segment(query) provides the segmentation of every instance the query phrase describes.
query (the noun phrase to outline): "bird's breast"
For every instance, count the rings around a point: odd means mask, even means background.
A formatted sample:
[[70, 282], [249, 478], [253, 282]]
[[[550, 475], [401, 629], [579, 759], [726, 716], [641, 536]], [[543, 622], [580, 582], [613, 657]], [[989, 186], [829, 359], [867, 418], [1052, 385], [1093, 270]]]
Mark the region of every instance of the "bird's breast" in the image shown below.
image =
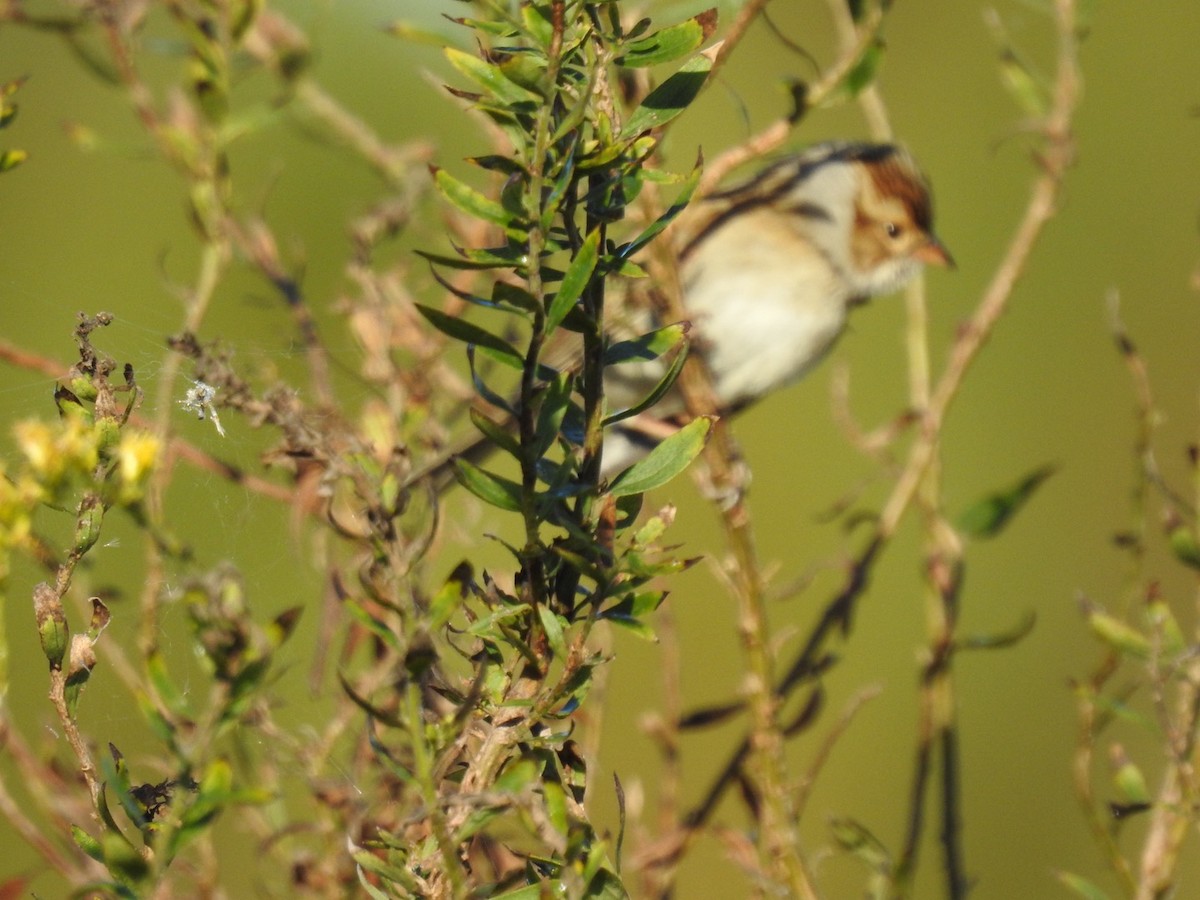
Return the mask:
[[848, 300], [846, 289], [831, 266], [807, 244], [760, 232], [756, 235], [727, 235], [734, 240], [708, 242], [689, 262], [684, 273], [685, 301], [695, 329], [695, 344], [708, 363], [720, 401], [727, 406], [740, 406], [801, 377], [826, 354], [846, 325]]

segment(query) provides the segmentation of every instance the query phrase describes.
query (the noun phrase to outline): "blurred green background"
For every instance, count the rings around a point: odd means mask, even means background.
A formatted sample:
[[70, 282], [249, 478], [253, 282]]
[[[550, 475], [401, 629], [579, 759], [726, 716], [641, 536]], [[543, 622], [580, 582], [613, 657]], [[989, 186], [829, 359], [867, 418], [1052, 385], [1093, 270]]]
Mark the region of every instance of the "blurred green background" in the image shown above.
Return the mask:
[[[1081, 593], [1115, 607], [1128, 586], [1128, 565], [1111, 538], [1131, 525], [1135, 422], [1132, 390], [1106, 323], [1105, 295], [1119, 290], [1122, 316], [1148, 363], [1162, 417], [1157, 443], [1166, 479], [1189, 494], [1185, 447], [1197, 439], [1200, 318], [1197, 289], [1200, 134], [1200, 4], [1100, 3], [1082, 58], [1087, 88], [1077, 122], [1078, 156], [1061, 204], [1004, 319], [953, 408], [944, 440], [946, 494], [952, 513], [1046, 462], [1059, 470], [1000, 540], [969, 547], [962, 633], [1004, 631], [1035, 611], [1037, 628], [1014, 649], [960, 656], [956, 665], [965, 791], [965, 846], [974, 899], [1065, 896], [1052, 874], [1062, 868], [1106, 879], [1072, 795], [1070, 771], [1076, 724], [1070, 681], [1087, 675], [1099, 654], [1075, 602]], [[51, 36], [0, 27], [0, 81], [28, 74], [17, 121], [0, 138], [31, 153], [27, 164], [0, 180], [0, 335], [32, 350], [69, 361], [75, 311], [111, 310], [119, 320], [98, 339], [116, 358], [133, 362], [151, 403], [165, 335], [181, 327], [181, 307], [170, 286], [191, 279], [196, 257], [179, 182], [148, 150], [121, 95], [91, 78]], [[935, 372], [1006, 247], [1034, 171], [1017, 110], [1003, 88], [982, 2], [897, 3], [885, 31], [889, 50], [880, 81], [896, 129], [934, 181], [939, 232], [958, 260], [958, 271], [928, 278]], [[762, 403], [737, 421], [736, 434], [755, 473], [750, 502], [761, 552], [779, 586], [816, 572], [810, 588], [772, 609], [778, 635], [800, 636], [840, 578], [827, 564], [851, 545], [819, 516], [875, 471], [838, 430], [830, 410], [830, 375], [840, 365], [850, 370], [852, 411], [867, 428], [888, 420], [906, 405], [903, 303], [889, 297], [858, 312], [833, 358], [802, 384]], [[924, 632], [919, 536], [908, 526], [888, 551], [832, 677], [826, 717], [789, 750], [799, 771], [845, 701], [867, 684], [883, 688], [842, 739], [812, 798], [804, 838], [810, 849], [829, 845], [828, 818], [849, 815], [895, 846], [903, 833], [911, 776], [917, 661]], [[451, 77], [436, 47], [407, 45], [379, 27], [400, 16], [452, 35], [441, 13], [463, 14], [452, 0], [281, 4], [311, 35], [320, 82], [388, 139], [429, 138], [446, 165], [487, 150], [486, 141], [437, 84]], [[345, 222], [374, 198], [378, 184], [367, 168], [286, 116], [234, 152], [234, 174], [248, 210], [261, 207], [290, 254], [305, 259], [307, 293], [333, 347], [354, 355], [330, 308], [345, 285]], [[174, 520], [205, 563], [236, 560], [263, 617], [300, 601], [317, 606], [317, 573], [304, 565], [303, 541], [287, 542], [286, 512], [205, 474], [183, 470], [172, 493]], [[714, 84], [671, 131], [665, 148], [675, 169], [687, 169], [701, 145], [709, 159], [786, 111], [785, 79], [814, 73], [759, 24]], [[658, 704], [662, 649], [618, 634], [606, 700], [595, 804], [602, 823], [616, 829], [608, 773], [618, 772], [628, 794], [653, 796], [658, 761], [638, 722]], [[704, 563], [671, 584], [686, 706], [728, 699], [743, 673], [732, 603]], [[249, 275], [225, 285], [204, 330], [236, 347], [238, 364], [302, 379], [301, 362], [276, 300]], [[15, 723], [48, 746], [56, 740], [27, 597], [34, 571], [18, 570], [9, 601]], [[84, 726], [135, 760], [145, 733], [135, 706], [102, 668], [88, 689]], [[688, 481], [681, 481], [655, 499], [680, 505], [673, 536], [689, 554], [721, 554], [718, 520]], [[687, 858], [678, 897], [739, 897], [746, 883], [717, 844], [704, 842]], [[826, 64], [834, 57], [824, 3], [788, 1], [770, 7], [778, 28]], [[121, 525], [107, 534], [90, 579], [135, 596], [141, 558], [135, 531]], [[53, 414], [52, 381], [8, 366], [0, 370], [0, 421]], [[729, 726], [685, 739], [686, 796], [694, 800], [741, 734]], [[1050, 71], [1051, 24], [1035, 2], [994, 3], [1017, 42]], [[252, 467], [262, 440], [231, 418], [224, 441], [180, 411], [178, 430], [220, 457]], [[312, 614], [292, 644], [287, 714], [298, 726], [324, 708], [310, 700], [305, 682], [318, 618]], [[794, 143], [867, 135], [855, 108], [811, 114], [796, 130]], [[817, 862], [828, 897], [860, 896], [863, 876], [856, 861], [835, 853]], [[1190, 627], [1196, 587], [1161, 555], [1151, 554], [1175, 611]], [[452, 502], [450, 532], [465, 539], [506, 525], [461, 496]], [[229, 895], [256, 896], [252, 848], [229, 849]], [[36, 869], [38, 859], [0, 826], [0, 878]], [[1119, 733], [1134, 758], [1153, 773], [1161, 753], [1145, 731]], [[939, 896], [937, 846], [929, 841], [918, 896]], [[135, 626], [117, 599], [108, 640], [132, 639]], [[662, 3], [649, 9], [660, 23], [676, 20], [705, 4]], [[97, 149], [86, 153], [68, 139], [65, 122], [94, 129]], [[1135, 848], [1142, 830], [1136, 820], [1123, 828], [1121, 845]], [[173, 77], [180, 62], [164, 51], [154, 64]], [[164, 638], [182, 657], [191, 653], [182, 632]], [[862, 503], [878, 504], [887, 485], [876, 479]], [[1200, 863], [1193, 862], [1184, 890], [1198, 890]], [[474, 558], [500, 561], [493, 547], [474, 548]], [[41, 897], [55, 895], [50, 880], [36, 880]], [[727, 23], [737, 6], [720, 6]]]

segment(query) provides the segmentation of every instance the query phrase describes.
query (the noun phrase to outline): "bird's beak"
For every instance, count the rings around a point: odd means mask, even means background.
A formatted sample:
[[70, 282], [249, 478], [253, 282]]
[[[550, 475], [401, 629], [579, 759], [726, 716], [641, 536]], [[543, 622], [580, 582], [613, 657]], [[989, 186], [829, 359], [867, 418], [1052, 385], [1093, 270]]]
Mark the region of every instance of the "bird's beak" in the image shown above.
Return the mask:
[[956, 265], [950, 253], [938, 239], [931, 235], [928, 241], [913, 253], [913, 257], [924, 264], [935, 265], [950, 269], [955, 269]]

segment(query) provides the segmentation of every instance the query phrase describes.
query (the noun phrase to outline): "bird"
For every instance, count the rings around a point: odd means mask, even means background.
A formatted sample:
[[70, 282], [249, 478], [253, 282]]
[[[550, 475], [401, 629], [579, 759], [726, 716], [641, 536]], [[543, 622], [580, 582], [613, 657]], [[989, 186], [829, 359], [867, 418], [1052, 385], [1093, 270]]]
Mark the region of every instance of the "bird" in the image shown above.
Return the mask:
[[[931, 186], [909, 152], [898, 144], [831, 140], [781, 157], [741, 183], [711, 194], [697, 205], [689, 231], [677, 248], [683, 305], [690, 321], [691, 353], [700, 355], [706, 365], [720, 414], [733, 414], [802, 378], [827, 355], [846, 329], [850, 313], [872, 297], [897, 292], [927, 265], [954, 268], [954, 260], [934, 231]], [[645, 455], [666, 434], [687, 420], [679, 389], [672, 389], [651, 409], [605, 430], [602, 475], [610, 478]], [[609, 367], [605, 376], [605, 392], [611, 410], [631, 406], [647, 395], [664, 373], [666, 362], [658, 360]], [[478, 458], [478, 441], [459, 450], [468, 459]], [[641, 321], [639, 327], [652, 328], [656, 323]]]

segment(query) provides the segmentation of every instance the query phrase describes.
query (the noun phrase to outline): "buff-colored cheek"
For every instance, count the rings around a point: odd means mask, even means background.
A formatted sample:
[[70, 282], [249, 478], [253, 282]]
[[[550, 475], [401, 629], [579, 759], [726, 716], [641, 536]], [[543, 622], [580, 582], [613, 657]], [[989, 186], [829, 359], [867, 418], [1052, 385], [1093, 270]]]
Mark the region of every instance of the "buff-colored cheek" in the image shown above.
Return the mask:
[[889, 249], [881, 239], [877, 230], [870, 227], [864, 227], [862, 223], [856, 222], [851, 238], [850, 247], [851, 262], [858, 271], [866, 271], [882, 263], [891, 255]]

